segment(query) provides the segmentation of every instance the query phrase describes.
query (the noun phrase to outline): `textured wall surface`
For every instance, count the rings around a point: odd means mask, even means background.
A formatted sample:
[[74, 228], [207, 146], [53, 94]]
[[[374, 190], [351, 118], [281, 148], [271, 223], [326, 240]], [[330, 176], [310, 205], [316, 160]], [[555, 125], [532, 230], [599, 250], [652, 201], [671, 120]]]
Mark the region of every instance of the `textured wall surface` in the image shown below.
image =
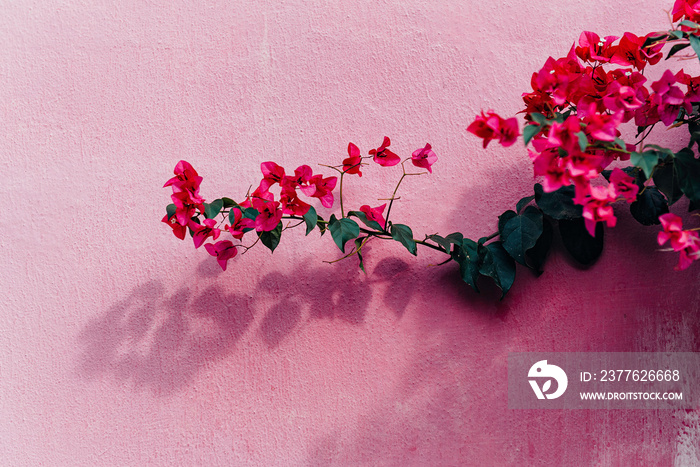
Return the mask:
[[[415, 259], [398, 244], [374, 246], [366, 256], [366, 277], [352, 263], [324, 264], [338, 255], [328, 236], [288, 234], [272, 257], [263, 247], [235, 259], [224, 274], [206, 252], [177, 241], [160, 221], [170, 194], [162, 186], [178, 159], [188, 159], [205, 178], [201, 194], [211, 199], [225, 194], [239, 199], [259, 177], [259, 162], [272, 159], [291, 169], [303, 163], [338, 163], [352, 140], [365, 152], [388, 134], [401, 155], [430, 142], [440, 157], [432, 176], [407, 179], [393, 214], [413, 227], [417, 235], [460, 230], [473, 237], [492, 233], [498, 215], [532, 188], [532, 170], [523, 146], [482, 148], [464, 129], [482, 107], [507, 115], [518, 111], [532, 74], [550, 55], [563, 56], [583, 29], [604, 35], [667, 29], [670, 0], [488, 2], [471, 0], [337, 1], [55, 1], [0, 1], [0, 163], [4, 212], [0, 220], [0, 458], [4, 465], [699, 465], [700, 424], [697, 411], [514, 411], [507, 409], [506, 356], [511, 351], [700, 351], [697, 265], [682, 273], [673, 271], [677, 255], [657, 252], [655, 227], [642, 228], [620, 210], [619, 227], [608, 231], [604, 255], [588, 272], [577, 268], [557, 244], [540, 279], [521, 268], [511, 294], [501, 303], [492, 285], [480, 296], [461, 283], [452, 265], [435, 268], [440, 256], [422, 250]], [[347, 187], [348, 205], [355, 207], [389, 195], [398, 171], [373, 166]], [[695, 61], [680, 64], [698, 73]]]

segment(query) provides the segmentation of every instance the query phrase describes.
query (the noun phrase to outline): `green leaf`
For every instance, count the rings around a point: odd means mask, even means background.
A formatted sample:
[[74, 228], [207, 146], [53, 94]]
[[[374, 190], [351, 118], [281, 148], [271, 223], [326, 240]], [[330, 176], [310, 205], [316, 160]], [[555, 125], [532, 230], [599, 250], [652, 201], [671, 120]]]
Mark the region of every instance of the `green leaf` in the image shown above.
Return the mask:
[[444, 238], [447, 240], [458, 245], [462, 243], [464, 237], [463, 236], [460, 232], [455, 232], [453, 233], [448, 235]]
[[585, 266], [589, 266], [595, 262], [602, 253], [604, 241], [604, 232], [602, 223], [598, 223], [595, 231], [596, 235], [593, 238], [588, 232], [583, 218], [569, 220], [563, 219], [558, 222], [559, 230], [564, 246], [575, 260]]
[[680, 40], [681, 39], [683, 39], [684, 35], [683, 31], [677, 30], [672, 30], [674, 31], [669, 31], [669, 34]]
[[280, 241], [283, 227], [283, 223], [280, 221], [273, 231], [265, 231], [258, 234], [262, 243], [267, 247], [268, 247], [272, 253], [278, 245]]
[[318, 216], [315, 209], [312, 205], [303, 217], [306, 225], [306, 236], [317, 226], [318, 220]]
[[[644, 149], [650, 148], [657, 151], [662, 154], [660, 154], [659, 155], [660, 159], [665, 160], [671, 159], [674, 157], [674, 153], [671, 149], [654, 144], [648, 144], [644, 146]], [[663, 153], [666, 157], [660, 157]]]
[[316, 216], [318, 217], [317, 226], [319, 229], [321, 233], [321, 236], [323, 236], [327, 230], [327, 224], [326, 224], [324, 219], [320, 216]]
[[483, 259], [479, 268], [480, 273], [493, 279], [502, 292], [501, 301], [514, 283], [516, 269], [514, 260], [505, 250], [500, 241], [496, 241], [486, 245], [479, 245], [480, 255]]
[[233, 207], [241, 207], [235, 201], [230, 198], [224, 197], [222, 199], [223, 204], [223, 208], [226, 209]]
[[361, 220], [364, 224], [373, 229], [380, 231], [385, 231], [378, 222], [370, 220], [367, 218], [365, 213], [361, 211], [350, 211], [347, 216], [352, 216], [356, 217]]
[[514, 217], [507, 221], [501, 233], [501, 240], [503, 247], [515, 260], [521, 264], [526, 265], [525, 257], [526, 251], [534, 247], [543, 230], [543, 216], [540, 210], [532, 206], [528, 206], [522, 214]]
[[246, 218], [250, 219], [255, 220], [259, 214], [260, 213], [256, 209], [251, 207], [252, 208], [246, 208], [244, 212], [243, 213], [243, 217]]
[[582, 152], [584, 152], [588, 146], [588, 140], [584, 132], [582, 131], [577, 133], [576, 134], [578, 138], [579, 146]]
[[653, 171], [659, 160], [659, 153], [656, 151], [646, 151], [642, 153], [632, 152], [631, 155], [630, 162], [634, 165], [641, 168], [644, 172], [646, 177], [649, 178], [651, 177]]
[[675, 170], [681, 191], [694, 203], [700, 203], [700, 161], [696, 159], [692, 150], [685, 148], [675, 154]]
[[524, 197], [520, 200], [518, 202], [516, 205], [516, 213], [520, 213], [525, 206], [535, 199], [535, 198], [534, 194], [530, 196]]
[[680, 26], [686, 26], [692, 28], [696, 28], [700, 27], [698, 24], [689, 20], [684, 20], [679, 23]]
[[662, 165], [658, 165], [652, 177], [655, 185], [666, 197], [669, 205], [671, 205], [678, 201], [683, 195], [676, 172], [674, 168], [675, 163], [671, 162]]
[[204, 203], [205, 211], [205, 217], [208, 219], [212, 219], [218, 215], [221, 211], [223, 207], [223, 199], [217, 199], [209, 203]]
[[537, 112], [532, 112], [534, 113], [529, 114], [533, 121], [540, 125], [542, 125], [547, 121], [546, 117], [542, 114]]
[[582, 207], [574, 204], [573, 199], [575, 195], [575, 188], [572, 186], [565, 186], [553, 192], [549, 193], [544, 192], [543, 188], [540, 184], [536, 184], [534, 188], [535, 192], [535, 199], [537, 204], [543, 213], [557, 220], [564, 219], [569, 219], [580, 218], [582, 215]]
[[363, 258], [360, 246], [361, 246], [363, 241], [365, 237], [361, 238], [358, 238], [354, 240], [355, 248], [357, 252], [357, 255], [359, 259], [359, 266], [363, 273], [367, 274], [366, 273], [363, 261]]
[[689, 34], [688, 37], [690, 44], [692, 47], [695, 53], [698, 57], [700, 60], [700, 39], [697, 35]]
[[517, 213], [511, 210], [508, 210], [499, 216], [498, 221], [498, 227], [499, 235], [502, 235], [506, 224], [513, 218], [518, 216]]
[[417, 255], [417, 247], [415, 242], [413, 239], [413, 235], [412, 230], [408, 226], [401, 224], [391, 224], [391, 235], [394, 240], [398, 241], [404, 245], [411, 254]]
[[551, 247], [553, 238], [553, 228], [551, 223], [548, 219], [543, 217], [543, 230], [534, 247], [526, 251], [526, 262], [528, 266], [535, 270], [538, 276], [542, 274], [543, 270], [542, 267], [546, 260], [547, 255]]
[[166, 206], [166, 211], [168, 220], [170, 220], [176, 213], [177, 208], [175, 204], [170, 204]]
[[328, 227], [334, 241], [340, 250], [344, 253], [344, 248], [347, 241], [357, 238], [360, 232], [359, 225], [353, 220], [346, 218], [337, 219], [335, 215], [332, 215]]
[[460, 266], [460, 273], [463, 281], [472, 287], [476, 292], [480, 292], [477, 285], [478, 278], [480, 274], [479, 271], [481, 261], [481, 257], [479, 253], [479, 247], [477, 243], [470, 239], [464, 239], [461, 245], [455, 247], [455, 254], [453, 257], [455, 261], [457, 261]]
[[641, 47], [643, 49], [650, 46], [655, 43], [667, 38], [668, 36], [665, 34], [663, 34], [659, 36], [653, 36], [647, 37]]
[[691, 44], [688, 43], [684, 44], [677, 44], [672, 47], [666, 57], [666, 61], [667, 60], [673, 56], [678, 52], [690, 46], [690, 45]]
[[534, 136], [538, 134], [543, 127], [539, 125], [526, 125], [523, 129], [523, 134], [524, 144], [527, 146]]
[[640, 223], [647, 226], [651, 225], [660, 224], [659, 216], [669, 212], [667, 201], [659, 190], [654, 187], [647, 187], [638, 195], [636, 200], [630, 206], [630, 211], [633, 217]]

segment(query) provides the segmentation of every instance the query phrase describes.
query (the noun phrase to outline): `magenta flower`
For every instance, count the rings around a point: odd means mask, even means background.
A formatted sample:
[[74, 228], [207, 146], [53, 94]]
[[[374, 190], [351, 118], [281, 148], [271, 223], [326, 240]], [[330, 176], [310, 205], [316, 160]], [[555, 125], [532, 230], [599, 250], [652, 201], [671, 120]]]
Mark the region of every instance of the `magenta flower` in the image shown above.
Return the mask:
[[[692, 113], [692, 105], [685, 98], [685, 94], [679, 87], [675, 85], [678, 81], [670, 70], [666, 70], [659, 81], [654, 82], [651, 86], [655, 93], [652, 97], [652, 103], [658, 106], [658, 113], [661, 120], [667, 126], [671, 125], [677, 118], [681, 107], [685, 108], [687, 113]], [[682, 70], [679, 73], [682, 77], [684, 74]]]
[[533, 162], [534, 174], [537, 176], [543, 176], [544, 178], [542, 185], [545, 192], [552, 192], [564, 186], [569, 184], [569, 178], [562, 164], [562, 160], [558, 156], [556, 148], [548, 148], [539, 153], [533, 151], [528, 149], [529, 156]]
[[635, 201], [640, 188], [635, 182], [633, 177], [629, 175], [619, 168], [615, 167], [610, 176], [610, 181], [614, 186], [614, 190], [618, 196], [623, 196], [629, 204]]
[[398, 164], [401, 160], [399, 156], [388, 149], [387, 149], [390, 144], [390, 138], [385, 136], [382, 144], [379, 148], [370, 150], [368, 154], [374, 156], [374, 161], [380, 165], [385, 166], [393, 166]]
[[234, 221], [232, 225], [224, 227], [229, 231], [233, 237], [240, 240], [243, 236], [247, 229], [255, 229], [255, 221], [252, 219], [244, 218], [242, 213], [240, 209], [234, 207], [232, 210], [234, 214]]
[[177, 164], [174, 170], [175, 177], [171, 178], [165, 183], [164, 187], [171, 186], [171, 185], [179, 191], [184, 191], [189, 189], [196, 194], [203, 178], [199, 176], [195, 169], [187, 162], [181, 159]]
[[680, 253], [679, 262], [675, 268], [677, 270], [683, 270], [688, 268], [693, 261], [700, 259], [700, 237], [697, 232], [693, 231], [683, 230], [681, 218], [671, 213], [660, 215], [659, 219], [664, 230], [658, 234], [658, 242], [660, 246], [670, 240], [673, 250]]
[[299, 198], [295, 190], [282, 190], [280, 200], [283, 214], [302, 216], [307, 213], [311, 206], [300, 199]]
[[169, 219], [167, 213], [161, 221], [165, 223], [172, 228], [174, 235], [181, 240], [184, 240], [186, 233], [186, 227], [179, 224], [175, 216], [174, 216]]
[[204, 219], [203, 224], [198, 224], [193, 221], [190, 222], [189, 226], [193, 232], [193, 239], [195, 248], [199, 248], [206, 240], [207, 238], [212, 237], [215, 241], [219, 236], [221, 231], [216, 226], [217, 222], [213, 219]]
[[486, 114], [482, 111], [481, 115], [476, 117], [466, 130], [483, 139], [483, 147], [486, 148], [490, 141], [494, 139], [499, 140], [500, 144], [505, 147], [511, 146], [517, 139], [519, 132], [516, 118], [504, 119], [491, 110]]
[[217, 261], [224, 272], [227, 266], [227, 261], [235, 257], [237, 253], [237, 249], [230, 240], [224, 240], [218, 242], [214, 244], [206, 244], [205, 247], [209, 254], [217, 257]]
[[196, 200], [192, 199], [190, 191], [180, 191], [172, 194], [171, 198], [176, 207], [176, 212], [175, 217], [180, 225], [187, 226], [191, 219], [196, 213], [198, 208], [200, 212], [204, 212], [204, 207], [202, 203], [204, 200], [200, 198]]
[[273, 162], [262, 162], [261, 165], [261, 171], [264, 177], [260, 184], [261, 191], [267, 191], [272, 186], [276, 183], [280, 183], [285, 176], [284, 168]]
[[253, 199], [252, 205], [259, 213], [255, 220], [255, 229], [257, 232], [270, 231], [274, 230], [281, 220], [283, 213], [279, 208], [280, 202], [268, 201], [256, 198], [257, 199]]
[[369, 205], [364, 205], [360, 207], [360, 211], [364, 213], [368, 220], [377, 222], [382, 228], [386, 228], [386, 221], [383, 216], [383, 213], [386, 206], [386, 203], [382, 205], [372, 209]]
[[609, 205], [616, 200], [615, 187], [611, 184], [606, 187], [600, 186], [590, 186], [589, 193], [583, 200], [583, 215], [586, 228], [591, 236], [595, 236], [595, 230], [597, 222], [605, 221], [609, 227], [614, 227], [617, 220], [614, 214], [612, 206]]
[[302, 186], [301, 189], [303, 193], [307, 196], [319, 198], [323, 206], [329, 208], [333, 206], [334, 198], [332, 191], [335, 187], [337, 183], [337, 177], [331, 177], [325, 178], [320, 174], [319, 174], [312, 177], [309, 186]]
[[609, 62], [614, 53], [613, 42], [619, 38], [615, 36], [607, 36], [604, 38], [600, 38], [596, 33], [585, 31], [580, 35], [579, 42], [579, 47], [575, 47], [576, 55], [583, 60], [589, 62], [597, 61], [605, 63]]
[[431, 174], [432, 172], [431, 166], [437, 161], [437, 156], [434, 151], [433, 152], [431, 146], [428, 142], [425, 147], [417, 150], [412, 153], [412, 162], [414, 166], [427, 169]]
[[362, 158], [361, 157], [359, 148], [354, 144], [351, 141], [348, 146], [348, 153], [349, 157], [343, 160], [343, 172], [350, 174], [357, 174], [362, 178], [362, 172], [360, 171]]

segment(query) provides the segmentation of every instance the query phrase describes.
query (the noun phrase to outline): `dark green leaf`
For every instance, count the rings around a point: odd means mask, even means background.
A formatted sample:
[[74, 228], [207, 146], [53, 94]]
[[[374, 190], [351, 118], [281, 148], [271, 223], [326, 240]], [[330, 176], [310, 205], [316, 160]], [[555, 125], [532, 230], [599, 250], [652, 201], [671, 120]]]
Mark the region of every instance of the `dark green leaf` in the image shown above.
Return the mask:
[[321, 235], [322, 237], [325, 233], [327, 229], [327, 225], [324, 220], [321, 216], [317, 216], [318, 218], [317, 225], [321, 233]]
[[688, 37], [690, 44], [692, 47], [695, 53], [698, 57], [700, 60], [700, 39], [697, 35], [689, 34]]
[[604, 241], [604, 232], [602, 223], [598, 223], [595, 230], [596, 236], [592, 237], [588, 232], [583, 217], [577, 219], [567, 220], [563, 219], [558, 222], [560, 232], [564, 246], [574, 259], [583, 265], [588, 266], [594, 263], [602, 253]]
[[470, 239], [463, 239], [461, 246], [456, 246], [455, 251], [454, 260], [458, 262], [460, 266], [460, 273], [463, 280], [477, 292], [479, 292], [477, 282], [479, 275], [479, 270], [481, 259], [477, 243]]
[[641, 168], [644, 172], [647, 178], [651, 177], [653, 171], [659, 160], [659, 153], [656, 151], [646, 151], [642, 153], [632, 152], [631, 155], [630, 162], [634, 165]]
[[209, 203], [204, 203], [205, 209], [205, 217], [208, 219], [212, 219], [218, 215], [221, 211], [223, 207], [223, 199], [217, 199]]
[[355, 248], [357, 252], [357, 255], [359, 259], [359, 266], [362, 271], [362, 272], [366, 274], [365, 268], [364, 266], [362, 253], [360, 248], [365, 237], [361, 238], [358, 238], [354, 240]]
[[176, 213], [177, 208], [175, 204], [170, 204], [166, 206], [166, 211], [168, 220], [172, 218]]
[[689, 20], [684, 20], [679, 23], [680, 26], [686, 26], [692, 28], [696, 28], [696, 30], [699, 26], [698, 24]]
[[682, 197], [683, 193], [680, 188], [679, 181], [674, 166], [674, 162], [669, 162], [662, 165], [658, 165], [652, 177], [656, 186], [667, 198], [669, 205], [672, 205]]
[[380, 231], [384, 230], [378, 222], [371, 220], [367, 218], [365, 213], [361, 211], [350, 211], [347, 216], [352, 216], [356, 217], [361, 220], [364, 224], [373, 229]]
[[335, 215], [332, 215], [328, 227], [334, 241], [340, 250], [344, 253], [344, 248], [347, 241], [357, 238], [360, 232], [359, 225], [353, 220], [346, 218], [337, 219]]
[[499, 218], [498, 225], [499, 235], [503, 235], [503, 230], [508, 222], [508, 221], [517, 216], [516, 212], [512, 211], [513, 210], [509, 210], [500, 215]]
[[247, 208], [243, 213], [243, 217], [246, 218], [255, 220], [259, 214], [259, 212], [254, 208]]
[[516, 205], [516, 213], [520, 213], [524, 207], [535, 199], [535, 198], [534, 194], [530, 196], [524, 197], [520, 200], [518, 202]]
[[527, 145], [531, 141], [533, 137], [539, 133], [542, 127], [539, 125], [526, 125], [523, 129], [523, 134], [524, 144]]
[[692, 201], [696, 203], [700, 203], [700, 161], [696, 159], [692, 150], [685, 148], [675, 154], [675, 170], [681, 191]]
[[669, 52], [666, 58], [667, 61], [670, 58], [678, 52], [690, 46], [690, 45], [691, 44], [688, 43], [684, 44], [677, 44], [672, 47]]
[[690, 201], [688, 207], [688, 212], [691, 212], [696, 210], [700, 208], [700, 204], [697, 204], [692, 201]]
[[452, 243], [458, 244], [458, 245], [462, 243], [464, 237], [463, 236], [460, 232], [455, 232], [451, 234], [449, 234], [444, 238]]
[[450, 242], [441, 236], [436, 234], [428, 236], [428, 238], [446, 250], [447, 254], [451, 251], [452, 247], [451, 246], [451, 242]]
[[479, 268], [479, 272], [484, 275], [493, 278], [497, 286], [501, 289], [502, 293], [501, 299], [503, 299], [511, 287], [514, 281], [516, 269], [514, 260], [505, 250], [500, 241], [496, 241], [486, 245], [479, 245], [479, 254], [483, 259]]
[[415, 242], [413, 239], [413, 235], [412, 230], [408, 226], [401, 224], [392, 224], [391, 229], [391, 237], [403, 244], [412, 255], [417, 255], [417, 247]]
[[674, 157], [674, 153], [671, 149], [654, 144], [648, 144], [644, 146], [644, 150], [650, 148], [660, 153], [658, 157], [662, 160], [665, 160], [670, 159]]
[[669, 212], [668, 205], [666, 200], [659, 190], [654, 187], [646, 187], [637, 197], [637, 199], [630, 206], [630, 212], [635, 219], [643, 225], [651, 225], [660, 224], [658, 217]]
[[526, 265], [525, 256], [526, 251], [534, 247], [543, 230], [543, 216], [540, 210], [532, 206], [528, 206], [521, 215], [516, 216], [507, 221], [501, 233], [501, 241], [504, 249], [519, 263]]
[[262, 243], [267, 247], [273, 252], [280, 242], [283, 226], [282, 222], [279, 222], [275, 229], [271, 231], [265, 231], [258, 234]]
[[231, 198], [223, 197], [222, 200], [223, 204], [223, 208], [226, 209], [233, 207], [239, 207], [238, 203], [237, 203], [233, 200]]
[[572, 219], [582, 217], [582, 207], [574, 204], [573, 199], [575, 195], [575, 188], [572, 186], [566, 186], [550, 193], [545, 192], [540, 184], [536, 184], [534, 188], [535, 190], [535, 199], [540, 209], [547, 215], [555, 219]]
[[551, 223], [548, 219], [543, 217], [543, 230], [534, 247], [526, 251], [526, 262], [529, 267], [536, 271], [537, 275], [541, 275], [543, 271], [542, 267], [544, 264], [548, 253], [551, 247], [553, 238], [553, 228]]
[[318, 216], [315, 209], [312, 205], [303, 217], [306, 225], [306, 236], [317, 226], [318, 220]]
[[668, 36], [665, 34], [663, 34], [659, 36], [653, 36], [647, 37], [641, 47], [643, 49], [655, 43], [667, 38]]

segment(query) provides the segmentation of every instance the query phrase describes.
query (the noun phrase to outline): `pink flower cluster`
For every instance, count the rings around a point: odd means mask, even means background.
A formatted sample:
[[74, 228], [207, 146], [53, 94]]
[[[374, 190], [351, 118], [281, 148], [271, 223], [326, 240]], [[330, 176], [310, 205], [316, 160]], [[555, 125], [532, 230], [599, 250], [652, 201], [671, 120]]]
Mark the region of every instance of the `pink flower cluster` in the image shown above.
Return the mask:
[[677, 270], [683, 270], [688, 268], [693, 261], [700, 259], [700, 237], [696, 231], [683, 230], [681, 218], [671, 213], [667, 213], [659, 217], [664, 230], [658, 234], [658, 241], [659, 245], [664, 245], [669, 239], [673, 251], [680, 252], [679, 262], [675, 268]]
[[515, 143], [519, 134], [518, 126], [516, 118], [504, 119], [490, 109], [485, 115], [482, 111], [481, 115], [476, 117], [475, 121], [471, 123], [466, 130], [483, 139], [483, 147], [486, 148], [490, 142], [495, 139], [504, 147], [508, 147]]
[[[200, 221], [198, 216], [206, 214], [205, 199], [198, 195], [202, 179], [187, 161], [179, 161], [174, 170], [175, 176], [166, 182], [165, 186], [171, 186], [173, 191], [171, 198], [175, 207], [174, 213], [169, 210], [162, 221], [171, 227], [176, 238], [184, 240], [189, 228], [196, 249], [204, 245], [209, 254], [216, 257], [222, 269], [226, 269], [227, 261], [236, 256], [240, 245], [235, 245], [230, 239], [206, 244], [207, 239], [218, 240], [222, 232], [228, 232], [235, 240], [241, 240], [246, 232], [253, 231], [259, 233], [275, 231], [284, 216], [292, 216], [297, 219], [307, 214], [312, 206], [301, 199], [299, 194], [318, 199], [323, 207], [332, 208], [335, 199], [333, 193], [339, 177], [326, 177], [316, 173], [307, 165], [298, 166], [291, 175], [277, 163], [269, 161], [261, 164], [262, 179], [256, 189], [241, 203], [230, 202], [228, 212], [221, 212], [225, 219], [220, 222], [206, 218]], [[388, 148], [392, 142], [385, 136], [382, 145], [369, 151], [369, 156], [381, 166], [393, 166], [401, 162], [401, 158]], [[335, 168], [338, 172], [362, 176], [361, 167], [363, 159], [357, 146], [349, 142], [347, 158], [343, 160], [342, 170]], [[431, 172], [437, 156], [429, 143], [412, 153], [411, 160], [416, 167], [424, 168]], [[374, 208], [364, 204], [360, 209], [370, 221], [375, 221], [385, 230], [386, 224], [383, 214], [386, 204]], [[278, 198], [272, 190], [279, 185]], [[223, 204], [223, 199], [217, 201]]]
[[[530, 123], [532, 149], [528, 149], [535, 175], [543, 177], [542, 186], [547, 193], [565, 186], [575, 185], [575, 203], [583, 205], [588, 230], [592, 233], [597, 222], [605, 220], [610, 227], [616, 224], [611, 205], [620, 195], [632, 203], [639, 189], [629, 176], [620, 171], [616, 172], [609, 187], [592, 187], [591, 182], [615, 160], [628, 161], [636, 146], [622, 142], [618, 128], [621, 124], [632, 121], [639, 127], [647, 127], [660, 122], [667, 126], [674, 124], [681, 110], [691, 114], [693, 103], [700, 102], [700, 77], [692, 77], [681, 70], [675, 74], [667, 70], [660, 79], [646, 86], [647, 79], [641, 73], [647, 65], [655, 65], [662, 57], [662, 42], [643, 47], [645, 41], [656, 33], [641, 37], [628, 32], [620, 38], [614, 36], [600, 37], [592, 32], [584, 32], [566, 56], [558, 59], [550, 57], [539, 71], [533, 74], [531, 80], [532, 92], [523, 93], [525, 119]], [[490, 111], [479, 115], [467, 130], [482, 138], [484, 147], [494, 138], [505, 146], [512, 144], [518, 127]], [[678, 0], [674, 9], [691, 18], [700, 7], [700, 1], [691, 2]], [[606, 71], [608, 65], [618, 66]]]

